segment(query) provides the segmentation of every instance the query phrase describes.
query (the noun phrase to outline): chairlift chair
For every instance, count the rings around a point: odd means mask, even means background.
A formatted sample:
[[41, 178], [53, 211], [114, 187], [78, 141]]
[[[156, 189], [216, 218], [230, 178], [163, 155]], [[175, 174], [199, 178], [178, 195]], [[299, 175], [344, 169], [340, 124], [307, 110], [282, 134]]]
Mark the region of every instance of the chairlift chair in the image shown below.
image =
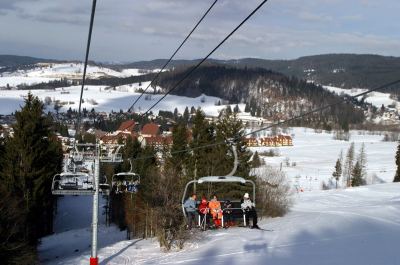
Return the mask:
[[[189, 181], [186, 185], [182, 198], [182, 208], [185, 219], [186, 217], [186, 212], [184, 208], [184, 203], [187, 196], [189, 186], [193, 184], [217, 183], [235, 183], [246, 184], [250, 183], [252, 186], [252, 200], [255, 205], [256, 201], [256, 196], [255, 192], [256, 188], [254, 181], [245, 179], [241, 177], [235, 176], [206, 176], [208, 177], [203, 177], [196, 180]], [[245, 226], [246, 224], [245, 214], [243, 212], [243, 222]], [[242, 209], [240, 208], [231, 208], [231, 210], [238, 210], [242, 211]], [[224, 218], [222, 215], [222, 226], [224, 226]], [[198, 226], [201, 226], [200, 222]]]
[[[87, 173], [81, 172], [62, 172], [64, 173], [57, 174], [53, 177], [52, 186], [52, 195], [93, 195], [95, 191], [95, 186], [94, 179], [93, 175]], [[99, 192], [105, 195], [109, 195], [110, 187], [106, 180], [105, 182], [99, 183]]]
[[103, 182], [100, 182], [99, 185], [99, 192], [105, 195], [109, 195], [110, 191], [110, 185], [108, 183], [107, 178], [105, 175], [103, 178]]
[[[236, 146], [233, 142], [232, 145], [232, 152], [234, 156], [234, 163], [232, 171], [228, 174], [224, 176], [207, 176], [200, 178], [196, 180], [192, 180], [187, 183], [183, 194], [181, 203], [184, 217], [187, 218], [186, 213], [184, 206], [185, 199], [187, 198], [188, 187], [193, 184], [216, 183], [238, 183], [245, 184], [250, 183], [253, 189], [252, 194], [253, 202], [255, 206], [255, 184], [252, 180], [248, 180], [241, 177], [235, 176], [234, 175], [236, 171], [238, 164], [238, 160]], [[243, 222], [245, 226], [246, 224], [245, 213], [243, 211]], [[231, 208], [234, 210], [243, 210], [240, 208]], [[222, 226], [224, 226], [224, 220], [222, 215]], [[200, 221], [199, 217], [199, 226], [201, 226]]]
[[55, 195], [93, 195], [94, 191], [94, 181], [93, 176], [86, 173], [80, 172], [62, 172], [64, 173], [57, 174], [53, 177], [52, 186], [52, 194]]
[[131, 160], [129, 158], [130, 168], [129, 172], [120, 172], [116, 174], [113, 175], [111, 185], [112, 183], [112, 188], [113, 192], [115, 187], [115, 193], [120, 193], [125, 192], [134, 193], [138, 192], [138, 186], [140, 183], [140, 175], [137, 174], [133, 172], [133, 165]]
[[136, 193], [138, 190], [138, 186], [140, 183], [140, 175], [137, 174], [132, 172], [119, 172], [121, 173], [114, 174], [112, 180], [112, 190], [116, 192], [117, 193], [129, 192], [130, 193]]

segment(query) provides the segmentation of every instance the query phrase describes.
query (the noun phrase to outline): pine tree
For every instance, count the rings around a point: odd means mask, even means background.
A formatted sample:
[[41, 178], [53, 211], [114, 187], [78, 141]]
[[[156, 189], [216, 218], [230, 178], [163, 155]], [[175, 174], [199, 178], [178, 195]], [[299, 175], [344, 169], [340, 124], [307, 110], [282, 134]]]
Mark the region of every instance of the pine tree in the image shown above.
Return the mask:
[[262, 164], [260, 157], [257, 151], [256, 151], [253, 156], [252, 160], [252, 164], [251, 162], [253, 168], [257, 168], [261, 166]]
[[174, 120], [177, 121], [178, 119], [179, 113], [177, 108], [175, 108], [174, 111], [173, 116], [174, 114]]
[[397, 167], [395, 176], [393, 182], [400, 182], [400, 141], [397, 148], [397, 150], [395, 158], [396, 165]]
[[238, 104], [237, 103], [233, 110], [234, 113], [239, 113], [240, 111]]
[[346, 186], [350, 186], [351, 184], [351, 178], [354, 165], [354, 142], [352, 142], [350, 146], [346, 155], [346, 159], [345, 161], [343, 175], [346, 182]]
[[21, 238], [31, 246], [35, 247], [39, 237], [43, 236], [52, 232], [53, 214], [53, 197], [51, 193], [51, 185], [53, 176], [61, 170], [62, 153], [61, 146], [56, 140], [54, 133], [50, 130], [51, 122], [43, 112], [44, 107], [38, 98], [29, 93], [25, 101], [25, 106], [15, 114], [16, 122], [13, 127], [14, 131], [14, 136], [6, 140], [4, 151], [1, 162], [0, 181], [7, 191], [8, 191], [20, 201], [19, 212], [18, 216], [22, 216], [23, 220], [18, 223], [22, 226], [14, 228], [21, 233]]
[[27, 220], [26, 212], [22, 210], [25, 206], [23, 200], [8, 190], [5, 184], [0, 181], [0, 259], [2, 264], [37, 264], [35, 251], [35, 247], [28, 244], [24, 237], [24, 228], [26, 224], [26, 218]]
[[365, 145], [363, 142], [362, 145], [360, 149], [357, 161], [359, 162], [361, 169], [361, 175], [363, 179], [366, 179], [367, 175], [366, 167], [367, 161], [367, 159], [365, 149]]
[[173, 143], [171, 149], [171, 153], [170, 162], [175, 166], [175, 170], [178, 172], [183, 172], [181, 171], [187, 169], [186, 164], [187, 166], [189, 156], [187, 152], [182, 152], [182, 150], [184, 150], [188, 148], [188, 131], [185, 124], [181, 122], [180, 122], [173, 127], [172, 135]]
[[[236, 145], [239, 165], [236, 171], [235, 175], [245, 178], [249, 178], [255, 180], [254, 176], [250, 176], [251, 163], [250, 165], [251, 152], [247, 148], [247, 146], [243, 139], [244, 130], [242, 121], [237, 118], [237, 114], [223, 110], [216, 125], [216, 132], [217, 142], [234, 139]], [[219, 145], [215, 152], [216, 157], [214, 159], [218, 166], [216, 169], [218, 175], [224, 175], [230, 172], [232, 169], [234, 159], [232, 153], [232, 147], [227, 144], [225, 145]], [[229, 197], [243, 196], [239, 195], [240, 189], [230, 190]]]
[[187, 124], [189, 120], [189, 118], [190, 116], [188, 107], [186, 107], [184, 111], [182, 119], [183, 119], [184, 124]]
[[225, 109], [224, 113], [226, 113], [228, 115], [232, 114], [232, 109], [230, 105], [228, 105]]
[[198, 147], [213, 143], [215, 142], [215, 125], [205, 120], [205, 115], [203, 111], [199, 108], [197, 110], [193, 120], [192, 133], [192, 138], [191, 147], [194, 148], [193, 153], [193, 158], [191, 164], [193, 167], [191, 171], [193, 176], [201, 177], [213, 174], [213, 162], [212, 155], [215, 150], [213, 147], [204, 148], [196, 149]]
[[338, 187], [338, 182], [342, 174], [342, 169], [341, 160], [339, 159], [337, 159], [335, 167], [335, 170], [332, 175], [335, 179], [336, 183], [336, 190]]
[[362, 175], [362, 169], [359, 161], [357, 161], [353, 168], [351, 176], [352, 176], [351, 183], [352, 187], [364, 185], [365, 182], [364, 181]]
[[246, 103], [244, 111], [246, 112], [250, 112], [250, 107], [249, 103]]

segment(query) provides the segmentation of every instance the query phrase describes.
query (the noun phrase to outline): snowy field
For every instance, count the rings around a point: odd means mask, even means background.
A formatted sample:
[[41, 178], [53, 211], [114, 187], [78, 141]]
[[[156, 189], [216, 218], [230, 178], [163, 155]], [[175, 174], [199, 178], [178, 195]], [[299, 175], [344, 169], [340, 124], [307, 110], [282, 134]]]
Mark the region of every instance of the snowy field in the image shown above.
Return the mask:
[[[82, 78], [84, 66], [82, 63], [54, 63], [52, 64], [43, 65], [37, 64], [37, 67], [27, 70], [20, 70], [9, 73], [2, 73], [0, 76], [0, 87], [6, 87], [8, 83], [10, 87], [16, 87], [17, 85], [24, 84], [29, 85], [56, 80], [63, 78], [77, 79]], [[109, 68], [91, 65], [88, 65], [87, 70], [87, 78], [95, 79], [97, 78], [110, 76], [115, 77], [126, 77], [142, 75], [148, 72], [156, 71], [159, 69], [152, 70], [126, 69], [119, 71], [113, 70]]]
[[[367, 180], [369, 183], [381, 180], [388, 182], [392, 181], [395, 173], [395, 160], [394, 158], [397, 146], [397, 142], [382, 142], [383, 135], [369, 135], [368, 132], [360, 131], [351, 131], [351, 136], [349, 141], [333, 140], [333, 134], [324, 132], [320, 133], [316, 133], [314, 129], [300, 128], [294, 128], [289, 131], [293, 139], [293, 146], [275, 148], [265, 147], [255, 147], [250, 149], [259, 153], [270, 150], [275, 150], [279, 152], [281, 156], [271, 157], [263, 157], [266, 164], [270, 165], [285, 172], [292, 187], [302, 188], [305, 192], [311, 190], [317, 190], [321, 189], [322, 181], [328, 182], [332, 175], [336, 161], [339, 157], [340, 153], [343, 152], [343, 162], [352, 141], [355, 143], [355, 148], [356, 158], [361, 146], [364, 142], [367, 159], [367, 165], [366, 170], [368, 175]], [[373, 181], [373, 174], [378, 178]], [[286, 162], [289, 162], [289, 167]]]
[[[400, 244], [400, 184], [388, 183], [371, 185], [360, 187], [325, 191], [321, 191], [321, 181], [330, 179], [337, 156], [342, 150], [344, 157], [351, 142], [355, 142], [356, 155], [364, 142], [367, 156], [367, 175], [376, 174], [379, 179], [389, 182], [393, 179], [395, 169], [394, 156], [397, 144], [392, 142], [381, 142], [383, 136], [363, 134], [364, 132], [352, 131], [350, 142], [333, 140], [333, 135], [328, 133], [317, 133], [312, 129], [294, 128], [289, 130], [293, 137], [294, 146], [277, 148], [281, 155], [277, 157], [264, 157], [266, 163], [279, 169], [282, 161], [282, 170], [285, 171], [292, 186], [299, 185], [305, 192], [292, 192], [293, 206], [285, 217], [260, 220], [259, 226], [267, 230], [252, 230], [245, 228], [234, 228], [195, 233], [195, 238], [186, 244], [185, 249], [166, 252], [160, 249], [156, 239], [149, 240], [135, 239], [126, 241], [126, 231], [120, 231], [114, 226], [106, 227], [103, 214], [100, 221], [99, 234], [99, 256], [100, 264], [224, 264], [325, 265], [339, 264], [358, 265], [372, 264], [399, 265], [400, 261], [396, 246]], [[55, 221], [55, 234], [44, 238], [39, 248], [40, 259], [45, 264], [87, 264], [90, 256], [91, 224], [91, 196], [87, 197], [64, 197], [59, 201], [58, 214]], [[286, 166], [287, 157], [291, 163], [296, 161], [296, 166]], [[251, 148], [260, 152], [271, 148]]]
[[[229, 265], [234, 264], [314, 265], [346, 264], [351, 265], [399, 265], [400, 261], [397, 247], [400, 243], [400, 184], [379, 184], [342, 190], [319, 191], [295, 194], [294, 199], [295, 203], [290, 212], [285, 217], [261, 220], [259, 225], [266, 230], [252, 230], [245, 228], [233, 228], [202, 232], [196, 232], [194, 240], [188, 242], [183, 250], [166, 253], [161, 250], [155, 240], [123, 240], [125, 234], [114, 227], [100, 226], [99, 238], [100, 242], [99, 255], [100, 264], [190, 264], [194, 265], [207, 264]], [[90, 233], [89, 228], [74, 230], [49, 236], [43, 239], [38, 251], [43, 264], [87, 264], [90, 256]]]
[[[389, 105], [394, 105], [397, 107], [395, 108], [400, 108], [400, 105], [398, 101], [390, 98], [390, 94], [388, 93], [377, 92], [373, 92], [369, 94], [368, 94], [366, 100], [365, 98], [365, 102], [371, 103], [374, 107], [380, 108], [383, 104], [386, 108]], [[352, 96], [362, 93], [368, 90], [368, 89], [355, 88], [351, 89], [344, 89], [336, 87], [328, 86], [322, 86], [326, 89], [339, 95], [343, 93]]]
[[[146, 88], [149, 82], [142, 82], [141, 86], [137, 83], [116, 88], [116, 90], [110, 89], [105, 90], [106, 86], [86, 86], [83, 95], [84, 102], [81, 107], [90, 111], [93, 107], [97, 112], [104, 111], [109, 112], [122, 110], [127, 111], [128, 109], [140, 94], [133, 91], [140, 87]], [[202, 96], [195, 98], [168, 95], [164, 100], [159, 103], [152, 111], [157, 114], [159, 110], [167, 110], [173, 112], [176, 107], [180, 113], [184, 113], [184, 108], [194, 106], [195, 108], [200, 107], [205, 111], [207, 115], [217, 116], [220, 109], [224, 108], [224, 106], [214, 106], [220, 99], [216, 97]], [[80, 86], [70, 86], [72, 87], [58, 88], [55, 90], [32, 90], [31, 93], [37, 96], [44, 102], [46, 97], [52, 99], [52, 104], [47, 106], [49, 111], [54, 111], [54, 102], [57, 100], [65, 104], [60, 110], [60, 112], [66, 112], [69, 108], [78, 110], [79, 104]], [[29, 91], [23, 90], [0, 90], [0, 114], [9, 114], [19, 109], [24, 103], [23, 97], [27, 95]], [[154, 95], [145, 95], [136, 103], [134, 111], [139, 112], [144, 112], [158, 100], [163, 95], [158, 94]]]

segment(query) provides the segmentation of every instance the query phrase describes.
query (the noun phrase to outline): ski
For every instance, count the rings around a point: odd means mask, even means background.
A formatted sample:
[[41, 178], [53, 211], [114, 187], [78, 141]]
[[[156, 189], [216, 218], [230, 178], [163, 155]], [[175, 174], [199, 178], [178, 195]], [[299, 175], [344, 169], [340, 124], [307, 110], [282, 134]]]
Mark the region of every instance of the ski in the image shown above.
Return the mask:
[[258, 227], [250, 227], [250, 229], [262, 230], [263, 231], [273, 232], [275, 230], [270, 229], [266, 229]]

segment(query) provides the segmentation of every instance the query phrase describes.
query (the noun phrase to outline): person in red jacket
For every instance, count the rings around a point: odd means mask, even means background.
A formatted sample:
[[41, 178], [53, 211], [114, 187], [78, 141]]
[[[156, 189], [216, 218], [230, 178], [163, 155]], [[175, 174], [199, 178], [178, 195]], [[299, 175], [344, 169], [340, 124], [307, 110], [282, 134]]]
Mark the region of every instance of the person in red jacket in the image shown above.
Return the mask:
[[200, 203], [198, 207], [198, 209], [200, 216], [200, 223], [202, 228], [205, 229], [207, 224], [207, 216], [209, 213], [209, 209], [208, 202], [205, 196], [203, 196]]

